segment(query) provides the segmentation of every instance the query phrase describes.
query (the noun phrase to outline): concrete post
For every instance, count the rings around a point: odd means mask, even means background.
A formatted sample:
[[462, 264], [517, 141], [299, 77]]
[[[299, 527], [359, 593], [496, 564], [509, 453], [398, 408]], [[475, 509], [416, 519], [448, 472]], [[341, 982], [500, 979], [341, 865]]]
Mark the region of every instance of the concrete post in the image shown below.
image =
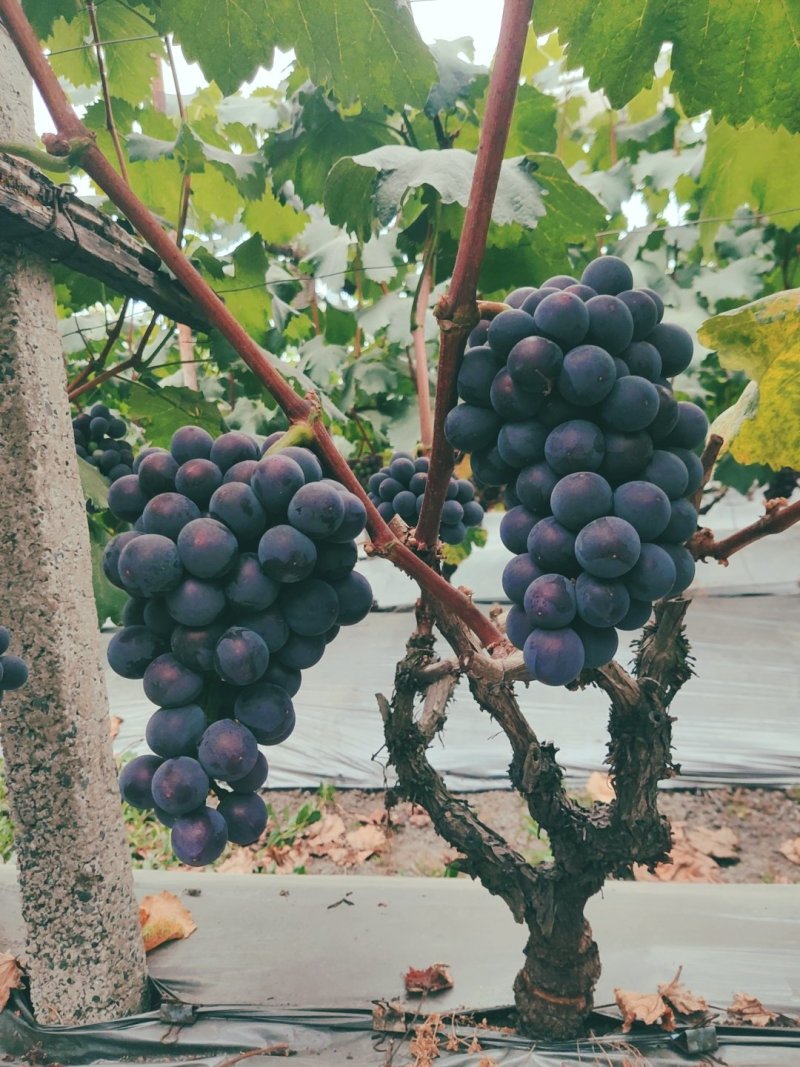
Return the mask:
[[[145, 1007], [146, 969], [109, 735], [108, 712], [92, 589], [88, 530], [73, 441], [51, 275], [47, 263], [0, 233], [0, 621], [13, 631], [12, 651], [27, 660], [31, 678], [25, 688], [5, 695], [0, 712], [0, 731], [13, 821], [23, 912], [27, 930], [27, 965], [36, 1017], [40, 1023], [70, 1025], [129, 1015]], [[34, 141], [31, 82], [12, 44], [0, 26], [0, 140]]]

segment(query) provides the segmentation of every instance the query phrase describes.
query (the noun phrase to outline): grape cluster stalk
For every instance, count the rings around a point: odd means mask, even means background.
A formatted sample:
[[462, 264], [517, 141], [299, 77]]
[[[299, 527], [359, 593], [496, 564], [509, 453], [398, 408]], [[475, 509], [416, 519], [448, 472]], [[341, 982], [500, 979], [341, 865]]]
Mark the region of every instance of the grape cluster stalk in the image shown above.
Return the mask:
[[29, 674], [29, 667], [22, 658], [7, 652], [11, 644], [12, 636], [11, 632], [6, 626], [0, 626], [0, 701], [5, 691], [11, 691], [19, 689], [27, 682]]
[[[397, 515], [412, 527], [416, 525], [424, 501], [430, 460], [425, 456], [414, 458], [410, 453], [398, 452], [392, 456], [390, 462], [372, 475], [368, 482], [368, 497], [387, 523]], [[450, 477], [440, 519], [439, 536], [445, 544], [459, 544], [464, 541], [469, 527], [479, 526], [483, 521], [484, 509], [475, 499], [475, 486], [468, 480]]]
[[[175, 432], [168, 450], [153, 447], [139, 452], [132, 473], [115, 480], [109, 491], [109, 509], [134, 527], [110, 540], [103, 554], [103, 570], [111, 582], [131, 595], [123, 614], [124, 627], [109, 642], [108, 659], [113, 670], [125, 678], [141, 678], [146, 696], [157, 706], [145, 735], [152, 754], [138, 756], [121, 768], [120, 787], [123, 798], [135, 807], [152, 810], [171, 831], [172, 850], [184, 864], [200, 866], [215, 861], [229, 840], [242, 846], [257, 841], [267, 824], [266, 806], [258, 792], [268, 777], [268, 762], [258, 747], [277, 745], [291, 736], [296, 719], [293, 701], [301, 685], [301, 672], [317, 663], [342, 626], [359, 623], [373, 607], [370, 584], [354, 569], [357, 557], [356, 539], [365, 527], [365, 505], [336, 480], [326, 478], [315, 454], [306, 448], [289, 446], [269, 453], [283, 433], [274, 434], [261, 444], [244, 432], [228, 432], [215, 439], [200, 427], [186, 426]], [[210, 793], [217, 797], [216, 806], [206, 803]]]
[[460, 402], [446, 417], [445, 434], [452, 447], [469, 454], [477, 483], [505, 487], [506, 512], [499, 530], [504, 546], [515, 555], [503, 571], [503, 588], [512, 604], [506, 619], [507, 638], [522, 651], [529, 676], [547, 685], [570, 685], [585, 667], [601, 667], [612, 659], [618, 646], [618, 630], [637, 630], [649, 619], [655, 600], [682, 592], [694, 579], [694, 560], [685, 543], [697, 529], [697, 510], [691, 500], [703, 481], [703, 467], [697, 452], [708, 432], [708, 421], [699, 406], [675, 398], [670, 380], [690, 365], [693, 349], [692, 337], [680, 326], [663, 321], [664, 304], [653, 289], [634, 289], [630, 267], [616, 256], [602, 256], [590, 262], [579, 280], [565, 274], [549, 278], [541, 286], [517, 288], [505, 298], [509, 308], [472, 330], [457, 379]]
[[118, 479], [133, 472], [133, 449], [129, 442], [124, 439], [128, 428], [123, 418], [114, 415], [106, 405], [97, 403], [87, 412], [82, 413], [72, 419], [75, 448], [77, 455], [96, 468], [112, 484]]

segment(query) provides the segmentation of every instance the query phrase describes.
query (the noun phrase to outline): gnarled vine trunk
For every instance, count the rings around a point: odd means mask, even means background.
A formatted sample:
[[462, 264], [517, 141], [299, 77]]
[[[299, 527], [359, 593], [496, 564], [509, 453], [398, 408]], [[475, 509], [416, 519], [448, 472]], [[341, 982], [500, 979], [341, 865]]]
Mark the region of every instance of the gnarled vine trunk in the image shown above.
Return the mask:
[[[581, 684], [596, 684], [611, 696], [609, 762], [618, 797], [614, 802], [583, 808], [565, 791], [554, 745], [540, 743], [516, 701], [512, 681], [526, 677], [520, 654], [489, 657], [460, 621], [424, 603], [419, 606], [417, 631], [410, 637], [405, 658], [398, 665], [392, 702], [379, 698], [390, 760], [398, 773], [398, 792], [427, 809], [439, 834], [461, 853], [459, 867], [505, 901], [517, 921], [529, 928], [523, 966], [513, 983], [519, 1030], [539, 1038], [566, 1039], [583, 1035], [600, 971], [599, 953], [584, 913], [586, 902], [601, 889], [606, 877], [638, 863], [652, 865], [665, 859], [670, 847], [669, 825], [657, 808], [658, 781], [672, 775], [670, 701], [689, 676], [688, 647], [682, 628], [687, 601], [677, 600], [657, 605], [655, 621], [646, 627], [636, 657], [635, 678], [615, 664], [584, 674]], [[493, 717], [509, 738], [513, 754], [509, 770], [511, 784], [525, 799], [532, 817], [549, 837], [554, 862], [533, 867], [496, 832], [481, 822], [465, 800], [453, 796], [427, 759], [426, 750], [445, 723], [447, 703], [462, 672], [478, 704]], [[434, 620], [457, 655], [453, 661], [441, 662], [434, 652]], [[426, 694], [421, 714], [414, 710], [420, 693]]]

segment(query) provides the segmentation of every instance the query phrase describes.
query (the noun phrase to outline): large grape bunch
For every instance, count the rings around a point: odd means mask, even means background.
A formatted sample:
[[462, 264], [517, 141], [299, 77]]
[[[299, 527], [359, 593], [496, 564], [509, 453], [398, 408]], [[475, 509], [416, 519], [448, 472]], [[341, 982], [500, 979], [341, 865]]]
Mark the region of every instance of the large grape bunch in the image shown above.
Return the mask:
[[457, 383], [462, 402], [446, 417], [445, 433], [454, 448], [470, 453], [475, 479], [492, 486], [506, 485], [507, 510], [500, 527], [501, 540], [514, 555], [503, 571], [503, 589], [513, 604], [507, 615], [507, 636], [523, 653], [531, 677], [551, 686], [574, 682], [584, 667], [600, 667], [612, 658], [618, 646], [617, 629], [636, 630], [648, 620], [654, 600], [682, 592], [694, 577], [694, 561], [685, 544], [698, 525], [692, 498], [702, 483], [703, 468], [696, 451], [705, 440], [709, 423], [700, 407], [675, 398], [669, 380], [687, 368], [692, 359], [693, 340], [681, 326], [663, 322], [664, 304], [652, 289], [634, 289], [630, 268], [618, 257], [606, 256], [590, 262], [579, 281], [566, 275], [549, 278], [541, 287], [516, 289], [506, 299], [510, 307], [471, 333]]
[[19, 689], [26, 683], [29, 675], [28, 667], [23, 659], [15, 655], [8, 653], [12, 637], [10, 630], [4, 626], [0, 626], [0, 701], [4, 692]]
[[[397, 515], [411, 526], [415, 526], [422, 507], [427, 481], [429, 462], [427, 457], [414, 458], [409, 453], [399, 452], [393, 455], [388, 465], [371, 476], [368, 483], [369, 497], [387, 523]], [[475, 488], [469, 480], [450, 477], [440, 523], [439, 534], [442, 541], [448, 544], [460, 544], [466, 536], [467, 528], [480, 525], [484, 515], [484, 509], [475, 499]]]
[[88, 412], [84, 412], [73, 418], [72, 423], [76, 452], [82, 458], [95, 467], [112, 483], [118, 479], [133, 472], [133, 453], [131, 445], [124, 439], [127, 431], [126, 423], [122, 418], [113, 415], [109, 408], [103, 404], [95, 404]]
[[[137, 472], [116, 480], [109, 490], [109, 507], [116, 516], [135, 525], [111, 540], [104, 551], [103, 569], [111, 582], [131, 594], [123, 614], [124, 627], [110, 641], [107, 658], [113, 670], [125, 678], [142, 678], [146, 696], [158, 707], [147, 725], [146, 738], [153, 755], [138, 756], [122, 768], [119, 781], [123, 798], [136, 807], [150, 809], [169, 827], [175, 856], [188, 865], [204, 865], [218, 858], [228, 841], [243, 845], [257, 841], [266, 824], [266, 806], [257, 792], [267, 779], [268, 763], [258, 747], [275, 745], [287, 739], [296, 725], [293, 698], [301, 686], [301, 671], [317, 663], [341, 626], [359, 623], [373, 607], [370, 585], [354, 568], [357, 556], [355, 540], [366, 525], [364, 504], [337, 481], [325, 477], [316, 456], [306, 448], [290, 447], [265, 455], [280, 433], [260, 445], [247, 434], [232, 431], [214, 439], [202, 428], [187, 425], [173, 435], [170, 450], [148, 449], [137, 455]], [[209, 791], [217, 796], [217, 806], [206, 804]]]

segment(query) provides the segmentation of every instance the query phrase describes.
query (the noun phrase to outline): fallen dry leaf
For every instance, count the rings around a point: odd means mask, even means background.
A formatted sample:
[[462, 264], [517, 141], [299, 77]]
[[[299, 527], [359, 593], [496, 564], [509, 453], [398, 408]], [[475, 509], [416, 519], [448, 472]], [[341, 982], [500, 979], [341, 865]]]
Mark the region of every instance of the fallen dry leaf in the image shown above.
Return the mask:
[[673, 847], [670, 853], [671, 862], [658, 864], [652, 872], [642, 865], [634, 865], [633, 870], [634, 878], [639, 881], [683, 882], [698, 883], [721, 883], [718, 865], [713, 858], [694, 847], [687, 837], [684, 823], [674, 823], [672, 829]]
[[629, 1032], [634, 1022], [640, 1022], [646, 1025], [658, 1025], [666, 1031], [672, 1031], [675, 1026], [674, 1013], [658, 992], [647, 994], [615, 988], [614, 993], [616, 1003], [623, 1015], [622, 1032]]
[[731, 829], [727, 827], [716, 829], [711, 829], [704, 827], [691, 827], [683, 826], [686, 839], [691, 846], [703, 854], [718, 860], [723, 859], [738, 859], [739, 845], [738, 835]]
[[124, 720], [117, 716], [111, 715], [109, 718], [109, 734], [112, 741], [118, 737], [122, 723], [123, 724]]
[[146, 953], [168, 941], [187, 938], [198, 929], [189, 911], [175, 895], [165, 890], [160, 893], [144, 897], [139, 903], [139, 919]]
[[617, 798], [609, 775], [601, 772], [592, 772], [588, 778], [585, 787], [585, 791], [591, 800], [598, 802], [609, 803]]
[[22, 971], [15, 956], [0, 951], [0, 1012], [4, 1009], [8, 1001], [12, 989], [22, 988]]
[[255, 861], [254, 855], [249, 849], [242, 847], [234, 848], [227, 858], [218, 865], [216, 869], [218, 873], [226, 873], [249, 874], [253, 872]]
[[435, 963], [424, 969], [409, 968], [404, 978], [406, 993], [419, 995], [440, 992], [453, 987], [454, 983], [449, 969], [449, 965], [444, 963]]
[[703, 1017], [709, 1012], [709, 1005], [705, 998], [694, 994], [683, 986], [680, 980], [682, 970], [681, 966], [670, 983], [659, 985], [658, 992], [673, 1010], [676, 1015], [694, 1022], [699, 1021], [699, 1017]]
[[339, 814], [329, 812], [316, 822], [310, 825], [303, 834], [303, 838], [312, 855], [323, 856], [327, 854], [329, 846], [342, 844], [346, 830], [345, 823]]
[[383, 830], [373, 824], [366, 824], [346, 834], [346, 840], [349, 846], [360, 854], [366, 853], [365, 858], [381, 850], [386, 845], [386, 836]]
[[766, 1027], [780, 1018], [779, 1013], [775, 1013], [764, 1007], [762, 1003], [755, 997], [744, 993], [736, 993], [731, 1005], [727, 1010], [727, 1014], [734, 1022], [759, 1027]]
[[271, 869], [274, 864], [276, 874], [293, 874], [296, 868], [305, 866], [310, 854], [299, 842], [292, 846], [286, 845], [276, 845], [267, 847], [258, 854], [259, 869]]
[[794, 864], [800, 865], [800, 837], [786, 840], [781, 845], [778, 851], [788, 860]]

